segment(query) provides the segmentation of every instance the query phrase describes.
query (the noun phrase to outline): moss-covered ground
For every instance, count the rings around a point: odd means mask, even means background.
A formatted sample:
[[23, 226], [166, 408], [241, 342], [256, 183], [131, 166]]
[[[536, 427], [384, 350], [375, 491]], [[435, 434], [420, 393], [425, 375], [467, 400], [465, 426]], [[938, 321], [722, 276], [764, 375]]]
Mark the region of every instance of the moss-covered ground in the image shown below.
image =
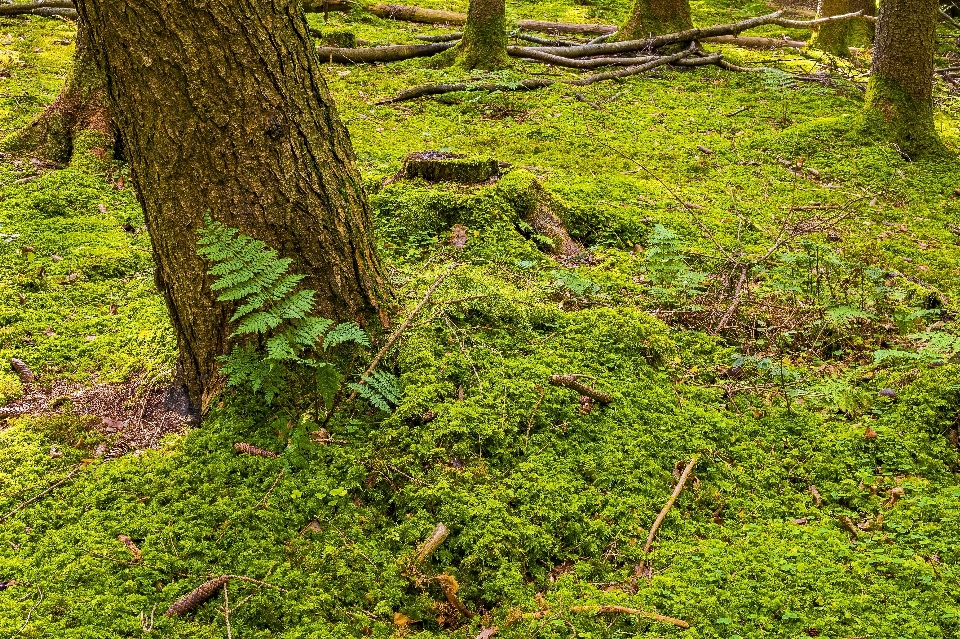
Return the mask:
[[[498, 627], [497, 637], [881, 638], [950, 639], [960, 636], [959, 326], [960, 232], [960, 100], [937, 81], [937, 122], [951, 156], [908, 161], [895, 148], [857, 136], [865, 59], [837, 63], [814, 53], [729, 50], [730, 59], [782, 69], [741, 75], [710, 68], [671, 72], [578, 89], [560, 86], [534, 93], [460, 94], [386, 107], [375, 102], [413, 84], [463, 77], [413, 61], [386, 66], [324, 67], [341, 115], [349, 127], [375, 210], [380, 251], [407, 310], [452, 261], [461, 262], [402, 340], [389, 365], [402, 379], [403, 401], [391, 415], [344, 409], [328, 425], [335, 442], [268, 459], [235, 454], [236, 440], [284, 452], [267, 411], [248, 398], [229, 395], [200, 428], [166, 440], [162, 448], [103, 462], [73, 445], [85, 422], [74, 417], [12, 419], [0, 431], [0, 517], [79, 467], [70, 481], [0, 522], [0, 637], [227, 637], [222, 596], [183, 619], [162, 616], [168, 605], [213, 575], [245, 575], [274, 585], [231, 582], [229, 622], [233, 638], [477, 637], [482, 627]], [[170, 377], [176, 346], [152, 278], [149, 245], [138, 204], [121, 166], [109, 178], [8, 157], [0, 165], [0, 358], [21, 357], [41, 380], [120, 381], [139, 373]], [[0, 130], [13, 132], [54, 99], [69, 65], [73, 28], [64, 20], [0, 19]], [[406, 153], [425, 149], [489, 155], [512, 166], [499, 185], [436, 188], [419, 182], [383, 183], [397, 172]], [[559, 265], [514, 211], [515, 189], [532, 173], [562, 202], [566, 226], [593, 256], [577, 265]], [[510, 17], [621, 22], [626, 1], [576, 2], [509, 2]], [[349, 29], [368, 43], [406, 42], [439, 29], [345, 14], [309, 17], [314, 27]], [[695, 23], [729, 21], [771, 10], [760, 2], [693, 1]], [[615, 401], [583, 411], [575, 392], [547, 384], [550, 374], [580, 373]], [[647, 533], [688, 460], [698, 457], [693, 474], [645, 556]], [[631, 615], [570, 611], [590, 605], [621, 605], [684, 619], [689, 631]], [[410, 556], [440, 521], [452, 532], [424, 566], [412, 571]], [[454, 576], [473, 619], [459, 618], [429, 573]], [[783, 71], [813, 73], [819, 63], [837, 66], [831, 85], [797, 80]], [[517, 64], [492, 76], [506, 81], [553, 68]], [[15, 374], [0, 373], [3, 400], [23, 392]], [[137, 563], [117, 535], [129, 535], [144, 553]], [[422, 1], [421, 6], [464, 10], [466, 2]], [[467, 237], [462, 249], [449, 243], [453, 224]], [[739, 295], [734, 293], [743, 263], [750, 266]], [[956, 50], [945, 33], [941, 54]]]

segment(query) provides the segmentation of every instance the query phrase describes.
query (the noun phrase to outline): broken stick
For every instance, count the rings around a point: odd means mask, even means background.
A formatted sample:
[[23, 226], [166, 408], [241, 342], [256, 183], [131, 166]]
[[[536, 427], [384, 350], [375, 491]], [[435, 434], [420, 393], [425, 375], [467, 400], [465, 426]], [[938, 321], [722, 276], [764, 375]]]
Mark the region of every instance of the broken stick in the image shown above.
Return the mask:
[[682, 474], [671, 496], [665, 506], [660, 512], [651, 528], [647, 539], [643, 549], [644, 554], [648, 553], [657, 532], [665, 517], [678, 497], [697, 459], [695, 455], [687, 465]]
[[551, 385], [563, 387], [579, 392], [583, 396], [588, 397], [601, 404], [610, 404], [613, 400], [611, 395], [595, 389], [579, 381], [579, 375], [572, 374], [570, 375], [551, 375], [549, 380]]
[[598, 606], [574, 606], [570, 608], [570, 612], [591, 612], [599, 614], [629, 614], [643, 617], [662, 622], [671, 624], [685, 629], [690, 628], [690, 624], [682, 620], [666, 616], [637, 609], [620, 606], [610, 605], [602, 605]]

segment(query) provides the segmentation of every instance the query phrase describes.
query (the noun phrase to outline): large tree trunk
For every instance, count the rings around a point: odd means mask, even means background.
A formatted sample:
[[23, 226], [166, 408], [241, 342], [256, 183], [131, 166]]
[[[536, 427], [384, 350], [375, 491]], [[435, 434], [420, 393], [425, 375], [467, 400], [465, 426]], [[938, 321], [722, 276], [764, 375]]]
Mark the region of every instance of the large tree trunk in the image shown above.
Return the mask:
[[105, 77], [96, 62], [86, 22], [80, 20], [77, 24], [76, 46], [71, 70], [57, 99], [26, 127], [3, 141], [2, 146], [7, 151], [29, 155], [63, 165], [71, 162], [88, 165], [90, 169], [101, 169], [113, 158], [115, 134], [107, 106], [108, 102]]
[[679, 32], [693, 27], [690, 8], [689, 0], [636, 0], [633, 10], [627, 21], [620, 28], [617, 39], [621, 41], [639, 40], [647, 37]]
[[[810, 43], [811, 47], [837, 56], [848, 57], [850, 53], [848, 40], [852, 21], [840, 21], [822, 25], [815, 34]], [[817, 17], [822, 18], [845, 14], [851, 12], [852, 0], [819, 0]]]
[[873, 61], [866, 99], [866, 120], [869, 127], [897, 144], [903, 153], [911, 157], [940, 149], [934, 126], [932, 92], [936, 27], [938, 6], [937, 0], [883, 0], [880, 10]]
[[157, 0], [78, 0], [78, 11], [91, 27], [91, 40], [106, 71], [109, 94], [153, 245], [157, 284], [164, 295], [178, 339], [181, 369], [191, 402], [203, 411], [220, 387], [217, 357], [228, 352], [232, 305], [216, 302], [205, 262], [196, 255], [196, 232], [206, 214], [263, 241], [294, 261], [290, 270], [307, 275], [304, 287], [316, 290], [317, 310], [327, 318], [365, 322], [383, 316], [388, 289], [374, 252], [369, 209], [349, 139], [322, 78], [300, 4], [286, 0], [208, 0], [204, 2]]
[[466, 23], [461, 41], [453, 48], [437, 57], [440, 66], [454, 65], [469, 69], [497, 69], [509, 66], [510, 62], [507, 52], [507, 41], [505, 7], [505, 0], [470, 0]]

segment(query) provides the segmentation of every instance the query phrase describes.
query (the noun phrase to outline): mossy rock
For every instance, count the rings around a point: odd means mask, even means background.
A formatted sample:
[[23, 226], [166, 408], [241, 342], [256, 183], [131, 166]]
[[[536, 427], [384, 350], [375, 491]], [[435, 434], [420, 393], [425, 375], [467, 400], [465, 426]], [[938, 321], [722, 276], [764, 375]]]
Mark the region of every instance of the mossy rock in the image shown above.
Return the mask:
[[401, 173], [401, 177], [408, 179], [420, 178], [432, 183], [443, 182], [451, 182], [465, 184], [473, 184], [485, 182], [499, 175], [499, 164], [495, 159], [484, 157], [465, 157], [460, 154], [432, 151], [410, 153], [406, 158]]

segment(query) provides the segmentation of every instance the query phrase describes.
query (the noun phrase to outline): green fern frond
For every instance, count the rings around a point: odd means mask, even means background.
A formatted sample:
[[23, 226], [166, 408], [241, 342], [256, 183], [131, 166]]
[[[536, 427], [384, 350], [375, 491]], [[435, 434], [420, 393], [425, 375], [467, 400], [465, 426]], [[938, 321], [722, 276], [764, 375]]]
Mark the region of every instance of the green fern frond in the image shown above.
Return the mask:
[[355, 392], [373, 406], [385, 412], [389, 412], [400, 403], [401, 396], [397, 378], [392, 374], [378, 370], [363, 378], [361, 383], [352, 383], [347, 385]]
[[346, 322], [338, 325], [328, 333], [324, 340], [323, 348], [327, 350], [341, 344], [348, 342], [352, 342], [364, 346], [370, 346], [370, 341], [366, 332], [356, 324], [352, 322]]

